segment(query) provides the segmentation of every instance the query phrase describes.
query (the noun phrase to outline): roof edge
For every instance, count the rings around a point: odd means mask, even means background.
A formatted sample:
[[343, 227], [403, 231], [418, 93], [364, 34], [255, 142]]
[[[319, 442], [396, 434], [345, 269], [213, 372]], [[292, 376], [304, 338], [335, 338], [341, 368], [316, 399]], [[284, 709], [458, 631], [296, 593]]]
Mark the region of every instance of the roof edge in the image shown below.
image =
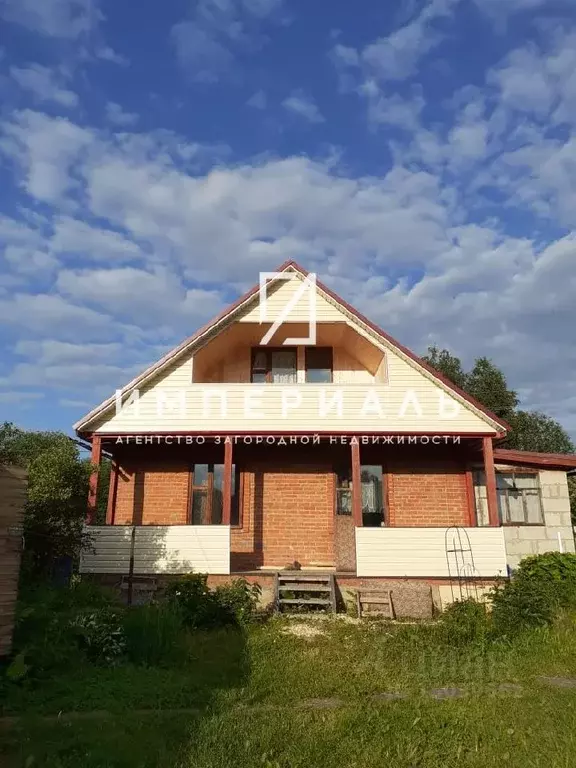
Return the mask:
[[565, 454], [525, 451], [510, 449], [494, 448], [494, 459], [515, 464], [540, 466], [545, 467], [556, 467], [568, 469], [572, 468], [576, 468], [576, 454]]

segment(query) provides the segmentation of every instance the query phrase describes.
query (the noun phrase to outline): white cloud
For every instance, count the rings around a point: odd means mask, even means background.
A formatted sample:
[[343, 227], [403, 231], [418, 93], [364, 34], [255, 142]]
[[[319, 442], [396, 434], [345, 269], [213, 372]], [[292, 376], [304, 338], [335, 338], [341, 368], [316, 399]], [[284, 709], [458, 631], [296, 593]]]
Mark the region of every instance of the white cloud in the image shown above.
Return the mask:
[[410, 98], [403, 98], [396, 93], [386, 96], [373, 80], [363, 83], [358, 90], [368, 101], [368, 114], [369, 124], [373, 127], [381, 125], [391, 125], [412, 132], [416, 131], [420, 124], [420, 116], [425, 105], [425, 101], [420, 93], [416, 93]]
[[381, 37], [359, 50], [340, 44], [336, 45], [331, 54], [337, 64], [344, 67], [360, 67], [365, 78], [372, 78], [380, 82], [403, 80], [417, 73], [420, 62], [427, 54], [441, 43], [444, 37], [435, 24], [438, 20], [449, 16], [460, 0], [429, 0], [416, 18], [385, 37]]
[[75, 340], [80, 336], [86, 340], [94, 339], [98, 340], [110, 338], [115, 333], [109, 318], [88, 308], [77, 306], [68, 302], [59, 295], [19, 293], [6, 298], [0, 298], [0, 320], [6, 327], [13, 326], [43, 337], [58, 334], [61, 339]]
[[511, 52], [503, 64], [492, 70], [487, 81], [498, 88], [501, 101], [507, 108], [533, 115], [548, 122], [576, 124], [576, 32], [571, 32], [553, 37], [549, 46], [543, 49], [530, 44]]
[[294, 90], [292, 94], [283, 101], [282, 105], [286, 110], [295, 114], [311, 123], [319, 123], [324, 122], [324, 118], [312, 96], [307, 95], [301, 90]]
[[3, 137], [0, 134], [0, 150], [21, 163], [26, 172], [22, 183], [27, 192], [34, 198], [47, 202], [55, 202], [65, 194], [75, 183], [71, 172], [81, 150], [91, 143], [91, 133], [63, 118], [53, 118], [28, 110], [16, 113], [14, 121], [4, 125]]
[[57, 286], [61, 293], [78, 303], [91, 305], [103, 309], [113, 315], [137, 323], [142, 327], [166, 323], [173, 323], [186, 316], [190, 322], [200, 322], [207, 313], [215, 315], [222, 309], [222, 301], [218, 292], [196, 289], [192, 292], [187, 291], [178, 277], [165, 269], [159, 269], [153, 273], [129, 267], [111, 269], [73, 271], [63, 270], [58, 275]]
[[250, 53], [262, 46], [263, 38], [259, 31], [260, 25], [268, 19], [273, 18], [282, 7], [282, 0], [198, 0], [190, 16], [174, 25], [171, 31], [171, 37], [179, 63], [191, 79], [202, 82], [215, 82], [230, 69], [237, 52]]
[[113, 50], [110, 46], [104, 45], [94, 51], [94, 55], [97, 59], [122, 66], [129, 66], [130, 62], [129, 59]]
[[192, 79], [205, 82], [216, 82], [222, 73], [227, 70], [233, 60], [233, 56], [225, 45], [216, 40], [210, 32], [199, 27], [197, 23], [192, 21], [183, 21], [174, 26], [172, 30], [172, 37], [179, 63]]
[[64, 365], [115, 363], [122, 357], [123, 349], [121, 343], [95, 344], [86, 343], [78, 344], [50, 339], [46, 339], [41, 341], [23, 340], [17, 342], [14, 348], [15, 355], [29, 358], [35, 361], [41, 366], [53, 366]]
[[77, 38], [93, 29], [102, 17], [96, 6], [95, 0], [0, 0], [0, 16], [6, 20], [23, 26], [33, 31], [52, 37], [73, 39]]
[[30, 92], [37, 102], [52, 101], [70, 109], [78, 105], [78, 96], [72, 91], [63, 87], [64, 79], [60, 73], [38, 64], [31, 64], [26, 67], [10, 67], [10, 74], [13, 80], [22, 88]]
[[246, 103], [247, 106], [257, 109], [262, 110], [266, 109], [267, 103], [267, 98], [265, 92], [262, 90], [258, 90], [260, 91], [255, 92]]
[[138, 245], [117, 232], [108, 229], [92, 226], [80, 220], [65, 216], [60, 216], [54, 219], [54, 233], [50, 243], [50, 248], [53, 253], [62, 254], [82, 255], [92, 260], [103, 262], [130, 262], [142, 260], [143, 254]]
[[127, 127], [136, 123], [139, 118], [138, 114], [125, 111], [120, 105], [114, 102], [108, 102], [106, 106], [106, 117], [111, 124], [123, 127]]
[[41, 392], [32, 392], [20, 390], [15, 390], [13, 391], [0, 391], [0, 402], [10, 404], [23, 404], [33, 402], [44, 398], [45, 394]]

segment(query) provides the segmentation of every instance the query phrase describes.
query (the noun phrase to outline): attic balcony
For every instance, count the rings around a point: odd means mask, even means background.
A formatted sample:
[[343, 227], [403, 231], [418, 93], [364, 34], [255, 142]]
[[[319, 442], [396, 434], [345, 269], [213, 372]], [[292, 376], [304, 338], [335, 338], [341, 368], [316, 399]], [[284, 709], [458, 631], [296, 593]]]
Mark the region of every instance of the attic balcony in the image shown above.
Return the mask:
[[345, 323], [318, 323], [316, 330], [316, 343], [312, 347], [304, 344], [285, 345], [287, 339], [306, 339], [309, 333], [308, 325], [297, 323], [285, 323], [277, 331], [268, 344], [261, 344], [269, 326], [265, 324], [239, 322], [226, 329], [196, 353], [193, 365], [193, 384], [305, 384], [316, 383], [341, 385], [346, 384], [383, 384], [387, 383], [386, 359], [384, 350]]

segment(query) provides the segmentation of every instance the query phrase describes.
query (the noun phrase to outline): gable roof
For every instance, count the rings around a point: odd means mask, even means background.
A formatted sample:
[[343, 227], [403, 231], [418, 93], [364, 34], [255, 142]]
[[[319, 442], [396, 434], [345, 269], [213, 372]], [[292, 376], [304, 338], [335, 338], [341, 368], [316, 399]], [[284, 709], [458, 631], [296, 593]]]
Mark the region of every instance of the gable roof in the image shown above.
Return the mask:
[[[504, 433], [510, 429], [509, 425], [484, 406], [477, 400], [460, 388], [367, 318], [320, 281], [316, 279], [316, 288], [327, 296], [355, 321], [363, 325], [415, 364], [431, 378], [465, 402]], [[208, 337], [217, 333], [228, 323], [232, 321], [253, 298], [259, 294], [260, 287], [258, 283], [195, 333], [133, 379], [121, 390], [123, 397], [149, 380], [184, 353], [189, 352]], [[114, 406], [116, 396], [112, 395], [74, 424], [74, 429], [79, 433], [92, 421]], [[310, 273], [293, 260], [288, 260], [275, 269], [277, 273], [291, 271], [306, 278]]]

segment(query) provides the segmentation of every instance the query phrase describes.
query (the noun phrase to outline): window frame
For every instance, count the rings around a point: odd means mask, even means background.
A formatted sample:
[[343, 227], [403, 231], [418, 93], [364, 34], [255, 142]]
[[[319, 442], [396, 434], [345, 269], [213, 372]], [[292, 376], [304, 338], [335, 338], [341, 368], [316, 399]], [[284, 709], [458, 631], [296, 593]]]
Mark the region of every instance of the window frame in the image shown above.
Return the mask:
[[[339, 502], [339, 493], [349, 492], [352, 497], [353, 488], [352, 473], [351, 468], [338, 466], [334, 468], [334, 512], [336, 516], [349, 517], [353, 515], [352, 502], [350, 505], [350, 511], [340, 511]], [[362, 505], [362, 523], [363, 527], [389, 527], [389, 514], [388, 505], [387, 482], [387, 474], [384, 465], [376, 464], [361, 465], [360, 472], [360, 476], [362, 476], [362, 467], [378, 467], [379, 471], [381, 503], [381, 521], [378, 526], [370, 525], [366, 525], [365, 516], [376, 513], [365, 512]], [[345, 477], [348, 485], [345, 485], [339, 481]]]
[[[521, 488], [517, 490], [522, 500], [522, 507], [524, 518], [522, 522], [514, 521], [510, 520], [509, 488], [498, 488], [498, 482], [496, 482], [496, 489], [499, 502], [498, 509], [501, 525], [506, 527], [531, 526], [545, 526], [545, 518], [539, 472], [530, 472], [523, 470], [516, 470], [508, 471], [496, 470], [496, 476], [511, 476], [513, 484], [516, 475], [528, 475], [536, 478], [536, 484], [535, 488]], [[539, 507], [540, 521], [535, 523], [527, 521], [526, 491], [532, 491], [531, 495], [537, 496]], [[506, 506], [502, 503], [501, 499], [506, 501]]]
[[[214, 496], [214, 466], [224, 466], [224, 462], [213, 462], [209, 463], [201, 462], [197, 464], [191, 464], [189, 471], [189, 481], [187, 511], [187, 525], [221, 525], [222, 523], [217, 523], [213, 522]], [[238, 464], [233, 465], [234, 492], [232, 496], [231, 516], [231, 520], [230, 524], [232, 528], [242, 528], [243, 520], [241, 498], [241, 491], [242, 473]], [[206, 494], [207, 502], [207, 507], [203, 522], [194, 524], [193, 515], [194, 492], [202, 492]], [[205, 485], [199, 485], [194, 483], [195, 468], [199, 464], [204, 464], [208, 467], [207, 474], [207, 480]], [[236, 509], [237, 511], [238, 520], [236, 523], [232, 522]]]
[[[334, 383], [334, 350], [333, 346], [306, 346], [304, 349], [304, 370], [305, 382], [308, 384], [312, 384], [317, 383], [323, 385]], [[320, 351], [324, 351], [328, 350], [330, 354], [330, 364], [329, 368], [314, 368], [311, 370], [330, 370], [330, 380], [327, 382], [309, 382], [307, 378], [309, 369], [308, 360], [308, 356], [309, 352]]]
[[[298, 371], [298, 348], [294, 346], [268, 347], [257, 346], [251, 348], [250, 382], [254, 384], [267, 384], [274, 383], [272, 379], [272, 357], [274, 352], [293, 352], [295, 365], [294, 369], [295, 375], [295, 379], [294, 383], [297, 383]], [[256, 355], [264, 352], [266, 356], [266, 361], [265, 382], [258, 382], [254, 381], [254, 363]]]

